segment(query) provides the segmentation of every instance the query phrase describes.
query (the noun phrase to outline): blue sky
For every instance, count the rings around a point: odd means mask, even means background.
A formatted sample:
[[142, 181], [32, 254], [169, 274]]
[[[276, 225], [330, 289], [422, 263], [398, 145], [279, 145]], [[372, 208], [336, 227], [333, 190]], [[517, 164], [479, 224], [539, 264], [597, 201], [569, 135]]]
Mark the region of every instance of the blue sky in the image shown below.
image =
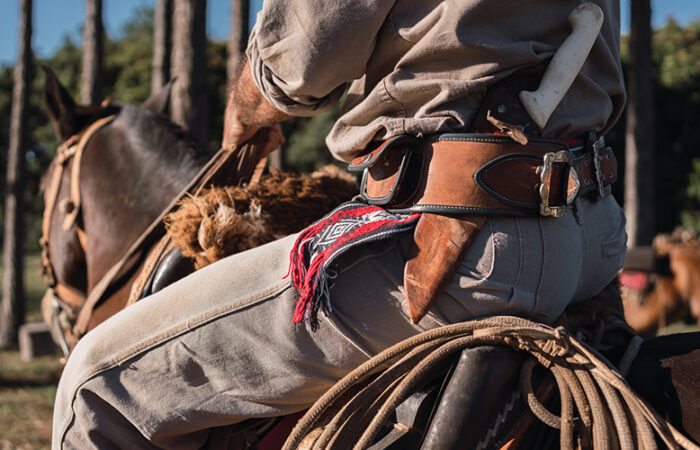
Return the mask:
[[[38, 56], [43, 57], [51, 55], [60, 45], [65, 35], [70, 35], [76, 42], [80, 42], [79, 28], [84, 19], [84, 0], [34, 0], [34, 26], [33, 47]], [[17, 50], [17, 25], [19, 14], [17, 0], [0, 0], [2, 7], [0, 11], [0, 65], [12, 64], [16, 60]], [[662, 25], [671, 17], [684, 24], [700, 17], [700, 0], [652, 0], [654, 26]], [[103, 0], [104, 8], [103, 15], [107, 33], [111, 36], [116, 36], [120, 31], [121, 27], [131, 16], [136, 8], [155, 4], [153, 0]], [[215, 39], [226, 39], [230, 29], [230, 8], [231, 0], [208, 0], [207, 23], [208, 34]], [[629, 29], [629, 0], [622, 0], [622, 31]], [[263, 0], [254, 0], [251, 15], [261, 6]]]

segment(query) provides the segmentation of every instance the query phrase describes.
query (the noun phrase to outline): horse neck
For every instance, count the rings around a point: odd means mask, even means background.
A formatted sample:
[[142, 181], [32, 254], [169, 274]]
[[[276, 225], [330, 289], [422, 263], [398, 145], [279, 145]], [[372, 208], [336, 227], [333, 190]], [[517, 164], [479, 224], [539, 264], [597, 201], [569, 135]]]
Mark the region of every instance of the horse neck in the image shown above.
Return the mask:
[[[128, 249], [181, 191], [203, 166], [204, 161], [195, 157], [186, 141], [167, 135], [169, 130], [149, 130], [156, 135], [163, 133], [163, 139], [155, 139], [151, 136], [141, 137], [135, 130], [134, 118], [122, 121], [118, 118], [113, 124], [94, 136], [86, 148], [82, 163], [81, 176], [82, 215], [88, 240], [86, 255], [88, 274], [88, 290], [92, 289], [112, 266], [125, 254]], [[162, 142], [166, 148], [153, 149], [154, 142]]]

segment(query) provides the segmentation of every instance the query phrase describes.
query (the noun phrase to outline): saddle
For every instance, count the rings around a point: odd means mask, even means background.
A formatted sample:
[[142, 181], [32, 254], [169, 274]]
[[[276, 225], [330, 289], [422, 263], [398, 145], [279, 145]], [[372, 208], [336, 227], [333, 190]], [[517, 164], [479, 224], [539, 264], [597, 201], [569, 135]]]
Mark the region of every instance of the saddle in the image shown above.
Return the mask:
[[181, 249], [174, 247], [167, 252], [159, 262], [156, 267], [143, 290], [141, 298], [146, 297], [158, 291], [194, 272], [195, 268], [193, 261], [189, 258], [183, 257]]
[[357, 184], [355, 179], [334, 166], [327, 166], [308, 175], [297, 176], [274, 171], [249, 184], [241, 186], [219, 186], [208, 188], [197, 195], [188, 197], [179, 202], [178, 208], [165, 217], [166, 236], [150, 252], [139, 278], [134, 282], [129, 301], [129, 305], [156, 292], [164, 287], [205, 266], [225, 257], [272, 241], [279, 237], [298, 232], [320, 218], [335, 206], [353, 197], [357, 191]]
[[[666, 253], [660, 253], [654, 246], [641, 246], [627, 249], [625, 261], [621, 272], [618, 277], [620, 281], [622, 298], [629, 305], [634, 305], [631, 309], [631, 322], [639, 327], [639, 322], [634, 320], [635, 308], [644, 308], [653, 291], [657, 291], [656, 299], [660, 300], [662, 304], [658, 320], [659, 329], [666, 325], [667, 313], [663, 303], [668, 301], [663, 292], [675, 292], [673, 285], [673, 274], [670, 263], [670, 255]], [[648, 333], [652, 330], [643, 330]]]

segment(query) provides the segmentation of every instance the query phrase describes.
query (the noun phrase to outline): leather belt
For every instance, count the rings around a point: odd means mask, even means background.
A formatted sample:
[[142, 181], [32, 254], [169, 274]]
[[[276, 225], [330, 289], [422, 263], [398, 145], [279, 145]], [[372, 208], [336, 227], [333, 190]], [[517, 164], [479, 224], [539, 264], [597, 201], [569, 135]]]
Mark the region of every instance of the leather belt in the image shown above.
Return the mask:
[[603, 197], [610, 192], [610, 185], [617, 180], [617, 161], [610, 147], [606, 147], [601, 137], [590, 145], [571, 148], [563, 141], [539, 139], [530, 139], [527, 145], [517, 143], [507, 136], [477, 134], [443, 134], [420, 140], [409, 136], [400, 136], [387, 141], [369, 153], [355, 159], [348, 168], [352, 171], [365, 170], [360, 193], [368, 203], [383, 206], [394, 211], [417, 211], [447, 214], [524, 215], [538, 215], [559, 217], [566, 214], [569, 205], [579, 196]]
[[581, 195], [604, 196], [609, 194], [611, 185], [617, 178], [617, 164], [611, 149], [606, 147], [602, 138], [596, 140], [589, 138], [585, 147], [571, 148], [564, 142], [532, 138], [524, 145], [517, 143], [507, 136], [480, 134], [444, 134], [421, 140], [407, 136], [396, 137], [351, 162], [350, 170], [364, 170], [360, 194], [368, 203], [399, 211], [423, 211], [416, 225], [413, 242], [404, 269], [404, 289], [407, 311], [412, 321], [417, 324], [430, 309], [435, 299], [448, 283], [462, 256], [471, 244], [489, 215], [538, 215], [559, 217], [565, 215], [570, 204]]

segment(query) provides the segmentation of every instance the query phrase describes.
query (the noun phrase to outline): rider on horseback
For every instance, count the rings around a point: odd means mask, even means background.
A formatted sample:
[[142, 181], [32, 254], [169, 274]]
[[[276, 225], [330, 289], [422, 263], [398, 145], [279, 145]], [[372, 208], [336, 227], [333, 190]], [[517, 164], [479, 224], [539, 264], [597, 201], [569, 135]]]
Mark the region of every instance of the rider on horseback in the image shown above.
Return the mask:
[[619, 117], [625, 98], [619, 55], [619, 4], [610, 0], [596, 0], [605, 17], [588, 57], [552, 116], [543, 123], [524, 110], [517, 93], [536, 90], [549, 61], [571, 32], [568, 16], [579, 3], [555, 0], [493, 2], [419, 0], [331, 2], [266, 0], [250, 39], [247, 62], [231, 91], [226, 113], [223, 147], [234, 149], [267, 126], [269, 150], [284, 140], [276, 123], [292, 116], [310, 116], [328, 109], [348, 91], [343, 112], [326, 140], [331, 153], [365, 173], [362, 202], [347, 203], [304, 232], [219, 261], [117, 314], [84, 337], [70, 357], [57, 394], [53, 429], [54, 447], [201, 447], [215, 428], [255, 417], [271, 417], [303, 410], [347, 372], [390, 345], [425, 330], [478, 317], [507, 313], [550, 323], [571, 303], [583, 301], [600, 292], [615, 276], [623, 261], [625, 248], [624, 215], [607, 188], [615, 179], [614, 155], [598, 139]]

